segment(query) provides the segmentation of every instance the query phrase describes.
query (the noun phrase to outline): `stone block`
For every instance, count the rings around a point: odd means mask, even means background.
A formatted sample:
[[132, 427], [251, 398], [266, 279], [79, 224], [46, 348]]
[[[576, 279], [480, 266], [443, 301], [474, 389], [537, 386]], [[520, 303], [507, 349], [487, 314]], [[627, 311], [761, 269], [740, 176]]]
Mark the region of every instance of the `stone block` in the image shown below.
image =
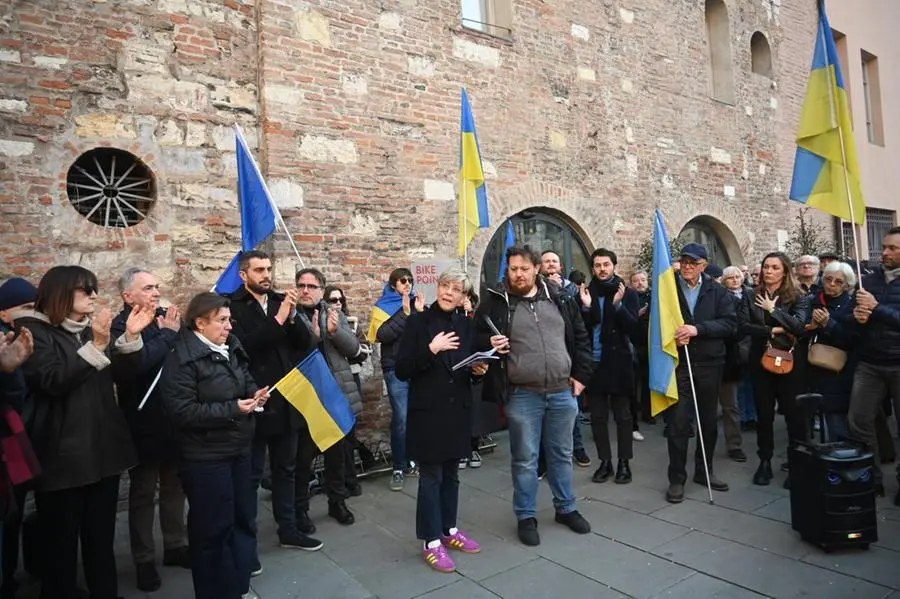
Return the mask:
[[[545, 559], [538, 559], [494, 576], [481, 582], [482, 586], [501, 597], [517, 598], [532, 597], [573, 597], [597, 599], [607, 599], [621, 597], [618, 593], [604, 585]], [[591, 561], [582, 554], [582, 561]], [[592, 560], [594, 555], [590, 554]]]
[[581, 80], [590, 81], [596, 81], [596, 74], [595, 70], [585, 67], [579, 66], [576, 70], [577, 78]]
[[302, 89], [298, 87], [274, 84], [265, 84], [263, 88], [263, 95], [266, 101], [287, 112], [294, 110], [299, 110], [304, 101], [304, 93]]
[[723, 149], [715, 147], [710, 148], [710, 162], [717, 164], [732, 164], [732, 158], [730, 153]]
[[69, 62], [68, 58], [56, 56], [34, 56], [32, 60], [36, 67], [53, 70], [58, 70]]
[[399, 31], [401, 27], [401, 14], [394, 12], [382, 12], [378, 18], [378, 24], [379, 28], [388, 31]]
[[272, 178], [267, 181], [268, 187], [273, 200], [280, 209], [298, 209], [303, 207], [304, 203], [304, 191], [302, 186], [298, 183], [290, 179], [282, 178]]
[[343, 73], [341, 76], [341, 83], [343, 92], [349, 95], [364, 95], [368, 93], [368, 83], [367, 79], [364, 75], [356, 73]]
[[218, 109], [242, 112], [247, 114], [256, 115], [258, 103], [256, 89], [256, 85], [241, 85], [230, 82], [227, 84], [213, 84], [210, 93], [210, 100], [212, 105]]
[[620, 7], [619, 12], [620, 18], [623, 23], [628, 24], [633, 23], [634, 19], [634, 12], [630, 10]]
[[108, 113], [87, 113], [75, 117], [75, 134], [80, 137], [110, 138], [121, 139], [137, 139], [137, 130], [131, 117]]
[[549, 131], [549, 144], [551, 148], [556, 149], [562, 149], [566, 148], [566, 136], [562, 133], [558, 131]]
[[736, 194], [736, 190], [734, 186], [726, 185], [723, 188], [723, 195], [726, 197], [735, 197]]
[[351, 140], [333, 138], [315, 135], [303, 135], [300, 140], [299, 149], [300, 156], [306, 160], [317, 162], [334, 162], [344, 164], [350, 164], [358, 162], [358, 155], [355, 143]]
[[21, 55], [19, 51], [6, 48], [0, 48], [0, 62], [4, 62], [21, 63]]
[[632, 93], [634, 89], [633, 82], [629, 79], [622, 79], [620, 82], [621, 89], [626, 93]]
[[579, 40], [584, 41], [588, 41], [590, 37], [590, 33], [588, 27], [580, 24], [572, 23], [570, 31], [573, 38]]
[[707, 598], [724, 599], [759, 599], [761, 595], [729, 583], [700, 573], [695, 573], [676, 584], [665, 589], [654, 595], [652, 599], [703, 599]]
[[188, 121], [186, 127], [185, 144], [189, 147], [198, 147], [203, 145], [206, 141], [206, 124], [202, 122]]
[[207, 171], [205, 163], [206, 161], [206, 154], [204, 150], [198, 149], [191, 149], [180, 147], [162, 147], [160, 154], [161, 163], [165, 169], [168, 175], [195, 176], [205, 175]]
[[0, 140], [0, 155], [10, 157], [19, 157], [31, 155], [35, 148], [35, 143], [28, 141], [6, 140]]
[[184, 141], [185, 134], [176, 121], [172, 120], [163, 120], [157, 127], [155, 133], [155, 141], [161, 145], [181, 145]]
[[205, 112], [209, 106], [209, 91], [207, 87], [198, 83], [178, 80], [168, 76], [152, 74], [141, 74], [126, 74], [128, 92], [127, 101], [138, 104], [153, 104], [184, 112]]
[[13, 112], [18, 112], [23, 113], [27, 111], [28, 103], [23, 100], [2, 98], [0, 101], [0, 111]]
[[299, 37], [306, 41], [317, 43], [325, 47], [331, 47], [332, 43], [328, 19], [318, 12], [311, 10], [304, 10], [300, 9], [295, 14], [294, 21], [296, 30]]
[[164, 75], [168, 74], [168, 60], [171, 55], [173, 47], [171, 43], [164, 44], [154, 43], [138, 38], [132, 38], [125, 43], [121, 51], [120, 65], [123, 70]]
[[419, 77], [432, 77], [435, 72], [435, 62], [432, 57], [419, 55], [407, 55], [407, 71], [412, 75]]
[[500, 53], [498, 49], [487, 46], [465, 39], [456, 37], [453, 41], [453, 56], [460, 59], [490, 68], [498, 68], [501, 62]]
[[424, 200], [445, 201], [454, 201], [456, 197], [456, 187], [454, 183], [440, 180], [426, 179], [423, 182]]

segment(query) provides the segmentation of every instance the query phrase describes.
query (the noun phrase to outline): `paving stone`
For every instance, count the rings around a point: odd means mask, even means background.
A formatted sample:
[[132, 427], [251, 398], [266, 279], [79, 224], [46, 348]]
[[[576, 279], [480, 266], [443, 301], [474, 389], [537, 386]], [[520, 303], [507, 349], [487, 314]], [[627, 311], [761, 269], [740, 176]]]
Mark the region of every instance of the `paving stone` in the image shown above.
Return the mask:
[[633, 511], [645, 514], [649, 514], [670, 505], [665, 499], [665, 487], [661, 486], [657, 489], [649, 489], [635, 484], [617, 485], [610, 483], [599, 484], [588, 482], [575, 488], [576, 496], [586, 497], [621, 507]]
[[802, 541], [799, 537], [789, 526], [760, 517], [714, 505], [710, 505], [698, 502], [685, 502], [654, 513], [654, 517], [742, 543], [762, 550], [793, 558], [800, 558], [812, 551], [812, 546]]
[[597, 582], [544, 559], [539, 559], [482, 581], [481, 585], [503, 599], [539, 598], [544, 599], [563, 597], [602, 599], [623, 598], [623, 595]]
[[487, 533], [480, 533], [471, 535], [481, 544], [482, 551], [478, 554], [466, 554], [459, 552], [452, 552], [452, 556], [457, 566], [457, 571], [467, 578], [476, 581], [480, 581], [510, 569], [534, 560], [539, 557], [536, 553], [523, 545], [517, 539], [505, 540]]
[[867, 552], [857, 548], [848, 548], [835, 551], [829, 554], [817, 549], [805, 557], [802, 561], [845, 574], [850, 575], [895, 589], [900, 589], [900, 553], [894, 551], [873, 546]]
[[718, 579], [699, 573], [695, 573], [684, 580], [653, 595], [653, 599], [760, 599], [762, 595]]
[[727, 580], [739, 586], [751, 589], [761, 594], [780, 599], [796, 599], [814, 597], [818, 599], [883, 599], [889, 589], [869, 582], [827, 570], [696, 531], [654, 549], [652, 553], [720, 579]]
[[387, 599], [410, 599], [457, 582], [461, 580], [461, 576], [457, 573], [442, 573], [432, 569], [423, 560], [420, 553], [415, 556], [397, 563], [392, 567], [386, 568], [378, 566], [355, 574], [355, 579], [377, 597]]
[[364, 587], [352, 576], [321, 552], [310, 554], [294, 551], [286, 559], [268, 563], [265, 571], [262, 575], [251, 580], [251, 587], [259, 594], [261, 599], [288, 599], [313, 597], [351, 599], [375, 599], [375, 595]]
[[634, 598], [648, 598], [660, 589], [669, 587], [690, 576], [694, 572], [684, 567], [594, 534], [576, 535], [564, 529], [562, 534], [545, 535], [536, 551], [547, 559]]
[[753, 511], [753, 514], [766, 518], [784, 523], [790, 525], [791, 523], [791, 510], [789, 497], [781, 497], [764, 506]]
[[[727, 478], [717, 473], [731, 488], [728, 492], [724, 493], [713, 491], [714, 504], [719, 506], [747, 512], [752, 512], [782, 498], [782, 496], [759, 490], [761, 487], [745, 484], [744, 479]], [[685, 498], [708, 504], [708, 492], [706, 487], [690, 481], [686, 486]]]
[[325, 545], [321, 551], [347, 571], [353, 573], [370, 569], [376, 564], [389, 569], [397, 563], [414, 556], [418, 543], [413, 539], [401, 539], [389, 531], [375, 523], [367, 520], [358, 521], [348, 529], [348, 535], [336, 537], [330, 534], [320, 534], [317, 538], [324, 539]]
[[499, 596], [491, 592], [468, 579], [464, 579], [441, 588], [419, 596], [415, 599], [497, 599]]
[[689, 528], [677, 525], [649, 516], [629, 511], [611, 504], [598, 501], [584, 501], [579, 508], [591, 524], [593, 532], [636, 548], [644, 550], [649, 550], [690, 532]]

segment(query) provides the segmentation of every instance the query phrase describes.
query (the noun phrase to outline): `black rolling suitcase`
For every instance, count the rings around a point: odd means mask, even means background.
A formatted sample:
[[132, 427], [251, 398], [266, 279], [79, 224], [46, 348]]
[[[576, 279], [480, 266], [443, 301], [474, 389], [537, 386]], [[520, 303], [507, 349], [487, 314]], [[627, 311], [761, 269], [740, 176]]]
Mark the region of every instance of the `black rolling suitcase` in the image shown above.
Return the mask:
[[[818, 546], [827, 552], [840, 547], [857, 547], [868, 550], [869, 544], [878, 540], [874, 482], [874, 455], [855, 444], [844, 442], [825, 443], [825, 427], [823, 422], [820, 440], [809, 439], [803, 443], [796, 443], [789, 449], [791, 521], [792, 528], [798, 532], [803, 540]], [[815, 412], [820, 413], [821, 394], [804, 394], [796, 399], [808, 406], [815, 405]]]

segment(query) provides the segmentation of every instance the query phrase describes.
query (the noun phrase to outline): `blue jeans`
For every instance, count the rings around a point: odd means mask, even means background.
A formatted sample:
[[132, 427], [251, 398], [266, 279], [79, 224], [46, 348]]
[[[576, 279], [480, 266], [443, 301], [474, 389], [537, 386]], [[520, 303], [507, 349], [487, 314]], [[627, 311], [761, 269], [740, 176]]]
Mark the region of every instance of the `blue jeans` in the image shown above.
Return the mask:
[[738, 400], [741, 423], [754, 422], [758, 421], [758, 417], [754, 393], [753, 382], [750, 373], [750, 369], [745, 366], [743, 375], [738, 384]]
[[824, 413], [824, 424], [826, 431], [826, 438], [828, 442], [833, 442], [849, 440], [851, 439], [848, 417], [846, 413]]
[[195, 599], [238, 599], [249, 590], [249, 579], [256, 542], [253, 515], [256, 498], [250, 481], [250, 456], [236, 456], [231, 458], [203, 461], [186, 461], [181, 464], [180, 473], [189, 504], [188, 531]]
[[457, 526], [457, 517], [459, 498], [458, 460], [453, 459], [442, 463], [419, 464], [420, 476], [418, 484], [416, 522], [416, 532], [417, 538], [427, 542], [438, 540], [442, 534]]
[[506, 413], [508, 421], [511, 455], [511, 466], [514, 489], [513, 507], [518, 520], [535, 517], [537, 506], [539, 449], [542, 444], [547, 464], [547, 476], [553, 496], [553, 503], [557, 513], [564, 514], [576, 510], [576, 500], [573, 490], [573, 426], [578, 412], [576, 400], [569, 389], [553, 393], [543, 393], [517, 388], [511, 388]]
[[583, 437], [581, 428], [580, 417], [580, 412], [581, 411], [577, 412], [573, 429], [573, 451], [582, 450], [584, 449]]
[[394, 470], [405, 470], [408, 466], [406, 455], [406, 431], [409, 385], [408, 381], [402, 381], [396, 377], [394, 369], [390, 368], [383, 371], [392, 410], [392, 414], [390, 426], [391, 438], [391, 447]]

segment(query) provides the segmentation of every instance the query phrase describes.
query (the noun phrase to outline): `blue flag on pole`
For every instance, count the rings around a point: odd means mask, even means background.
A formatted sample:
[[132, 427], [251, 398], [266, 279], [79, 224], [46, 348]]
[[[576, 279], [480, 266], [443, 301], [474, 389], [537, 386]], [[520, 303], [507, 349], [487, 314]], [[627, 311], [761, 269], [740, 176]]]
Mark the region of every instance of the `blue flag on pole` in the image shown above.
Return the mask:
[[253, 249], [274, 233], [276, 226], [276, 214], [273, 201], [258, 166], [253, 157], [239, 128], [235, 125], [238, 184], [238, 193], [241, 216], [242, 248], [233, 259], [217, 281], [215, 288], [216, 293], [231, 293], [238, 289], [242, 283], [239, 274], [238, 264], [242, 253]]
[[511, 219], [506, 220], [506, 228], [504, 248], [501, 257], [501, 261], [498, 276], [498, 281], [502, 281], [504, 279], [508, 265], [506, 255], [506, 250], [511, 247], [515, 246], [516, 240], [514, 228]]
[[487, 228], [490, 223], [488, 211], [488, 202], [483, 168], [474, 120], [467, 92], [463, 89], [461, 95], [461, 126], [458, 219], [459, 228], [458, 255], [463, 256], [468, 245], [474, 237], [478, 228]]

